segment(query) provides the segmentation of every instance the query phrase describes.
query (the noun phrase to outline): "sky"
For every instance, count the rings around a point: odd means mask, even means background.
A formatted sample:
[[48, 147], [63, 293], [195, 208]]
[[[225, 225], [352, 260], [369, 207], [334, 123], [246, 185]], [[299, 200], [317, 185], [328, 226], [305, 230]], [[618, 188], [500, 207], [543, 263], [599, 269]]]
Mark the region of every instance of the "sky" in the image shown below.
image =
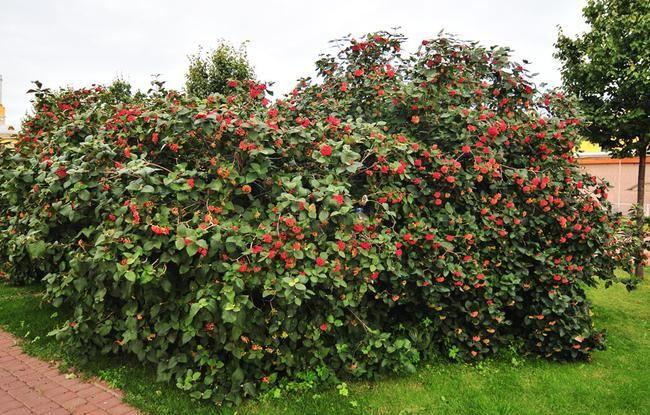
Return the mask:
[[58, 1], [36, 0], [1, 0], [0, 5], [0, 74], [4, 76], [3, 103], [7, 111], [7, 123], [18, 127], [21, 120], [30, 109], [30, 97], [26, 92], [37, 79], [50, 88], [108, 83], [119, 77], [131, 83], [135, 89], [147, 90], [155, 73], [170, 88], [182, 88], [189, 55], [197, 52], [200, 45], [210, 50], [220, 38], [238, 44], [247, 40], [249, 57], [259, 80], [276, 83], [272, 88], [277, 96], [292, 90], [296, 79], [313, 74], [314, 63], [320, 54], [333, 51], [330, 40], [349, 34], [359, 36], [369, 32], [397, 27], [410, 39], [406, 49], [414, 50], [422, 39], [434, 37], [442, 30], [467, 40], [477, 40], [486, 46], [497, 45], [512, 47], [516, 61], [525, 59], [531, 62], [529, 69], [537, 73], [536, 82], [558, 87], [561, 83], [558, 63], [552, 56], [559, 25], [569, 36], [587, 30], [580, 12], [586, 0], [441, 0], [419, 1], [350, 0], [304, 1], [256, 0], [247, 1], [141, 0], [74, 0]]

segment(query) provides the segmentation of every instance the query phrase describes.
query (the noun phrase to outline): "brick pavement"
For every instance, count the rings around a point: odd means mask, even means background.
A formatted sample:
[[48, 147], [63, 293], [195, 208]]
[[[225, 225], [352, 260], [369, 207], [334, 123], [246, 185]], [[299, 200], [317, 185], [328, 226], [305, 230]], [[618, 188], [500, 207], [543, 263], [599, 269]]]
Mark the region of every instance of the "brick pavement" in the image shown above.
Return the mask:
[[65, 375], [60, 373], [56, 366], [27, 355], [18, 347], [14, 338], [7, 333], [0, 331], [0, 415], [21, 415], [25, 414], [52, 415], [76, 414], [109, 415], [132, 415], [139, 414], [136, 410], [122, 402], [121, 392], [110, 388], [98, 380], [87, 382], [77, 379], [68, 379]]

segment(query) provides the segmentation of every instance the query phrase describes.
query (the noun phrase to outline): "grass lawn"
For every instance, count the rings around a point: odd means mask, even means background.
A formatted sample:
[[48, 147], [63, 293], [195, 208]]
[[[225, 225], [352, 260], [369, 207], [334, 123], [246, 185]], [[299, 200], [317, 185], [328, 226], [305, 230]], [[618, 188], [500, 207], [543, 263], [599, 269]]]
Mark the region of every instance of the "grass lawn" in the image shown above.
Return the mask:
[[[650, 414], [650, 281], [646, 280], [636, 291], [629, 293], [622, 286], [589, 290], [596, 326], [608, 329], [608, 350], [594, 353], [593, 361], [588, 363], [559, 364], [533, 359], [514, 358], [510, 361], [502, 360], [484, 362], [476, 366], [448, 363], [438, 363], [423, 367], [412, 376], [390, 378], [375, 382], [352, 382], [345, 388], [328, 388], [286, 393], [278, 398], [267, 398], [248, 403], [236, 409], [237, 414], [444, 414]], [[151, 414], [214, 414], [219, 412], [215, 407], [193, 401], [183, 392], [171, 385], [154, 383], [155, 373], [137, 363], [116, 358], [103, 358], [81, 365], [76, 357], [46, 334], [61, 318], [52, 316], [54, 310], [43, 303], [38, 289], [13, 287], [0, 283], [0, 327], [23, 339], [23, 348], [29, 353], [44, 359], [62, 361], [64, 367], [72, 365], [89, 375], [94, 375], [123, 390], [127, 402]]]

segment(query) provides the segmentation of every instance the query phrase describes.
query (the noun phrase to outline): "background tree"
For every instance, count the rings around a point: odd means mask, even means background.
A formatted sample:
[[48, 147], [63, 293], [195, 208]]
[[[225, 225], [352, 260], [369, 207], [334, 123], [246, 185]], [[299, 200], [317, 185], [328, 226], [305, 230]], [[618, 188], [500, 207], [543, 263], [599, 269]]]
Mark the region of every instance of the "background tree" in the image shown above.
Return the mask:
[[[627, 0], [589, 0], [582, 12], [591, 29], [573, 39], [559, 32], [555, 55], [562, 63], [561, 72], [565, 88], [578, 97], [581, 108], [589, 120], [587, 127], [588, 138], [610, 152], [615, 157], [625, 157], [634, 156], [639, 158], [637, 203], [639, 211], [637, 217], [638, 234], [642, 238], [644, 209], [646, 157], [650, 140], [650, 2]], [[636, 272], [638, 277], [643, 277], [642, 251], [637, 260]]]
[[223, 93], [227, 88], [228, 81], [233, 80], [244, 80], [254, 78], [254, 72], [252, 67], [249, 63], [244, 43], [237, 48], [225, 41], [220, 41], [217, 47], [213, 50], [205, 53], [200, 49], [198, 53], [189, 57], [190, 62], [188, 70], [186, 74], [186, 81], [185, 88], [188, 94], [199, 97], [204, 98], [213, 93]]

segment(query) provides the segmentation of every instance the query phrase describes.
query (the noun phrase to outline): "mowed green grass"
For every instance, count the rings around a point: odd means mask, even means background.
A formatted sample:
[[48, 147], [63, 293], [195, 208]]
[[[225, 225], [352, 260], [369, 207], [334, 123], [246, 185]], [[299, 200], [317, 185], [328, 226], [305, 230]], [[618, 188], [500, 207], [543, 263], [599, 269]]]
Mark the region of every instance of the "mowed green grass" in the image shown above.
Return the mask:
[[[470, 365], [441, 362], [422, 367], [415, 375], [390, 377], [376, 382], [348, 382], [347, 392], [334, 388], [318, 388], [300, 392], [283, 393], [279, 398], [268, 397], [249, 402], [234, 410], [222, 410], [227, 414], [400, 414], [586, 414], [650, 414], [650, 282], [646, 279], [638, 289], [629, 293], [621, 286], [589, 290], [596, 325], [608, 331], [608, 349], [594, 354], [592, 362], [561, 364], [535, 359], [506, 358]], [[155, 383], [154, 371], [133, 361], [104, 357], [84, 364], [65, 347], [45, 334], [61, 320], [61, 316], [52, 318], [53, 309], [42, 302], [42, 296], [36, 287], [19, 288], [0, 283], [0, 326], [22, 339], [22, 345], [27, 352], [41, 358], [62, 361], [64, 367], [73, 365], [85, 374], [97, 376], [124, 391], [126, 401], [148, 413], [155, 414], [220, 414], [219, 409], [208, 404], [192, 401], [189, 396], [172, 385]]]

